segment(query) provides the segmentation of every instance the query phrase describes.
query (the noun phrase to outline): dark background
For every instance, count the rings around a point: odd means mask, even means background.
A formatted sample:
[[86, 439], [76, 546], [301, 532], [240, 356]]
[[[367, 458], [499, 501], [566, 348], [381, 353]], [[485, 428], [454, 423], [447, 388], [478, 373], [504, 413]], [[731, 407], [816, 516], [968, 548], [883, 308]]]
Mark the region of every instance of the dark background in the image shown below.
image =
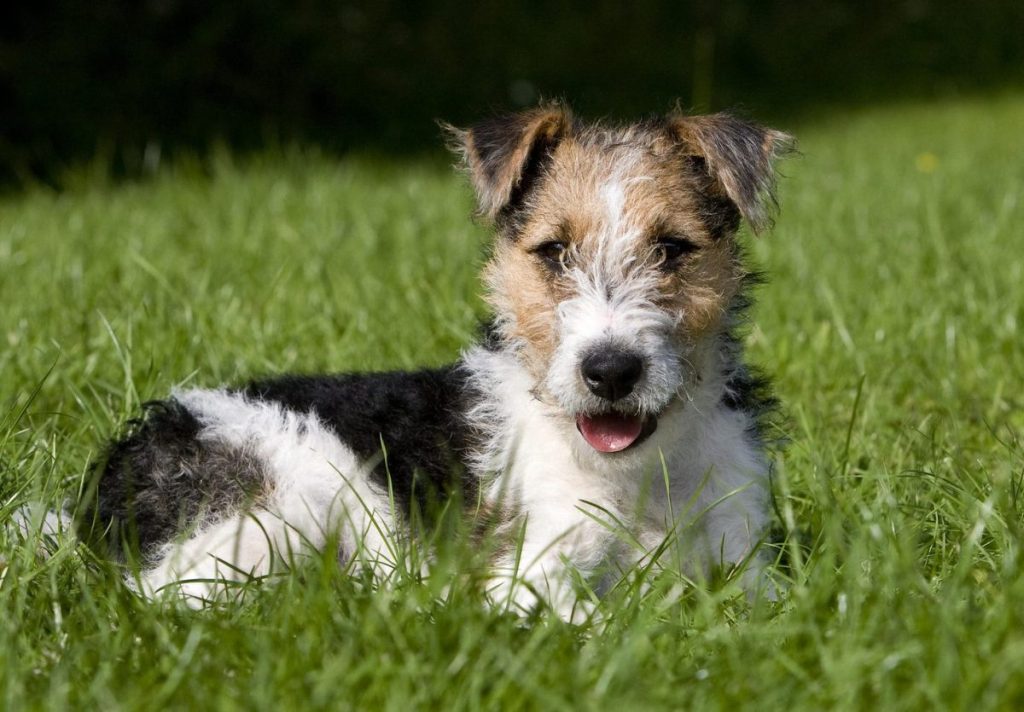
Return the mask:
[[566, 96], [581, 113], [613, 116], [664, 111], [677, 99], [694, 111], [740, 107], [760, 117], [776, 119], [856, 103], [995, 90], [1024, 82], [1024, 0], [889, 0], [793, 2], [744, 0], [543, 2], [535, 0], [509, 2], [269, 0], [242, 3], [225, 0], [69, 0], [13, 3], [0, 13], [0, 182], [8, 186], [56, 180], [63, 168], [84, 160], [104, 159], [120, 175], [143, 172], [148, 151], [202, 150], [219, 141], [240, 150], [289, 141], [315, 142], [340, 152], [356, 147], [389, 152], [417, 151], [438, 144], [437, 117], [464, 123], [493, 110], [528, 105], [539, 97]]

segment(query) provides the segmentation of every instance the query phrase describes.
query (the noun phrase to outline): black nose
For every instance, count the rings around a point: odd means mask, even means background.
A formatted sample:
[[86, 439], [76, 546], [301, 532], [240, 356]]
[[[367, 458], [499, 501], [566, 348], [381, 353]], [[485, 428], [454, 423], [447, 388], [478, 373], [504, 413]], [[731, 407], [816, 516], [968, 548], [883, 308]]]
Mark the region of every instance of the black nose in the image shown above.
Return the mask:
[[643, 361], [638, 355], [629, 352], [612, 349], [602, 349], [590, 353], [582, 360], [581, 371], [584, 381], [592, 393], [610, 401], [616, 401], [630, 394], [643, 373]]

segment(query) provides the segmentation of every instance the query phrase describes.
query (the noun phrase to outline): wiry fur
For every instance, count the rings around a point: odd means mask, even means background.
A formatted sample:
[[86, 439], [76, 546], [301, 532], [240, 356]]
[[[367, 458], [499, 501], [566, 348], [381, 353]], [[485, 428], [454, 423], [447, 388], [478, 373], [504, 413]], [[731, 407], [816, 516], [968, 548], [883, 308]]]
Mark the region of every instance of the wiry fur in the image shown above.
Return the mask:
[[[491, 597], [525, 612], [542, 602], [567, 619], [580, 611], [571, 586], [571, 569], [603, 588], [616, 573], [646, 558], [666, 540], [690, 574], [751, 559], [767, 521], [767, 464], [757, 423], [766, 398], [742, 363], [740, 342], [733, 336], [747, 277], [734, 236], [742, 216], [757, 230], [767, 226], [774, 201], [772, 162], [789, 137], [725, 115], [663, 118], [620, 127], [581, 123], [558, 104], [450, 132], [476, 189], [480, 214], [494, 221], [498, 236], [484, 276], [495, 319], [485, 339], [449, 368], [411, 373], [279, 378], [251, 384], [239, 390], [185, 391], [150, 409], [99, 465], [95, 517], [116, 548], [127, 542], [140, 547], [145, 561], [141, 587], [149, 593], [172, 586], [198, 601], [217, 594], [224, 583], [270, 572], [303, 551], [337, 541], [342, 559], [357, 555], [376, 569], [387, 569], [396, 539], [407, 535], [410, 514], [458, 492], [473, 511], [496, 513], [501, 534], [522, 537], [518, 546], [499, 549], [493, 562]], [[581, 363], [592, 353], [628, 352], [643, 370], [623, 397], [601, 394], [581, 374]], [[601, 452], [580, 433], [594, 417], [644, 423], [642, 434], [619, 452]], [[751, 588], [758, 588], [760, 565], [755, 556], [745, 574]], [[597, 520], [616, 521], [627, 530], [625, 538]]]

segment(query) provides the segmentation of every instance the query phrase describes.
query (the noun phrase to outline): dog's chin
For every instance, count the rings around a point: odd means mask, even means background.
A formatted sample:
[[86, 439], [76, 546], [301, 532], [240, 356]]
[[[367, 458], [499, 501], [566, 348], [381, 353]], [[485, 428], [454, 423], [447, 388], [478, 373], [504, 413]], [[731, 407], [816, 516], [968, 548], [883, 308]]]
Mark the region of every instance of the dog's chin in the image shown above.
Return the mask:
[[599, 413], [582, 413], [576, 415], [576, 426], [580, 435], [587, 445], [595, 451], [604, 455], [612, 456], [634, 450], [647, 440], [656, 431], [658, 424], [658, 414], [628, 414], [615, 411], [608, 411]]

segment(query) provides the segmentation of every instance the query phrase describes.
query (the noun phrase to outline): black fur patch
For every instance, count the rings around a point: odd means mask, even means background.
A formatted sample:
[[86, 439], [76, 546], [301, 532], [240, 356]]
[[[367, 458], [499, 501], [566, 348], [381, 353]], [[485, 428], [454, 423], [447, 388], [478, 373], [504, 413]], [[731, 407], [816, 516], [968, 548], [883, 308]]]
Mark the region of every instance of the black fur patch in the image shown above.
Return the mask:
[[737, 361], [742, 351], [741, 330], [745, 326], [747, 313], [752, 305], [751, 291], [764, 282], [762, 273], [752, 272], [745, 275], [743, 288], [730, 307], [730, 321], [736, 326], [723, 336], [722, 346], [727, 369], [725, 385], [726, 389], [721, 402], [728, 408], [745, 412], [752, 416], [754, 427], [752, 434], [762, 443], [770, 440], [768, 432], [779, 409], [779, 402], [774, 394], [770, 378], [756, 369]]
[[259, 497], [266, 485], [263, 467], [254, 455], [219, 443], [197, 440], [202, 425], [181, 403], [171, 399], [146, 404], [143, 416], [129, 423], [128, 435], [110, 444], [105, 457], [93, 467], [96, 496], [87, 500], [78, 525], [83, 537], [90, 539], [103, 538], [117, 558], [124, 560], [131, 549], [148, 559], [157, 548], [200, 520], [215, 519]]
[[466, 476], [466, 457], [472, 438], [461, 415], [470, 396], [465, 376], [457, 364], [442, 369], [402, 372], [324, 376], [291, 375], [251, 383], [241, 392], [252, 398], [277, 402], [289, 409], [304, 413], [314, 413], [363, 459], [379, 457], [382, 443], [387, 455], [374, 469], [373, 478], [382, 493], [388, 493], [389, 480], [398, 511], [407, 512], [417, 505], [423, 512], [435, 500], [460, 491], [468, 502], [475, 498], [474, 478]]
[[686, 156], [687, 175], [695, 183], [699, 216], [713, 238], [719, 240], [731, 235], [738, 230], [741, 218], [740, 211], [732, 201], [717, 188], [714, 180], [709, 174], [705, 159], [698, 156]]
[[743, 411], [753, 416], [759, 438], [763, 441], [767, 434], [767, 417], [776, 411], [779, 403], [773, 392], [770, 379], [761, 373], [744, 366], [733, 372], [725, 384], [726, 392], [721, 401], [730, 409]]
[[479, 342], [486, 350], [494, 352], [499, 351], [506, 346], [501, 335], [495, 319], [491, 318], [480, 322], [478, 326]]
[[[502, 225], [512, 222], [514, 218], [522, 219], [526, 198], [535, 187], [552, 158], [552, 154], [557, 145], [558, 140], [541, 137], [532, 145], [517, 182], [513, 187], [507, 202], [500, 210], [496, 219], [500, 229]], [[509, 234], [514, 237], [516, 232], [510, 230]]]
[[511, 155], [516, 149], [530, 123], [525, 114], [508, 113], [492, 117], [472, 127], [473, 145], [481, 170], [488, 181], [495, 183], [508, 163]]

